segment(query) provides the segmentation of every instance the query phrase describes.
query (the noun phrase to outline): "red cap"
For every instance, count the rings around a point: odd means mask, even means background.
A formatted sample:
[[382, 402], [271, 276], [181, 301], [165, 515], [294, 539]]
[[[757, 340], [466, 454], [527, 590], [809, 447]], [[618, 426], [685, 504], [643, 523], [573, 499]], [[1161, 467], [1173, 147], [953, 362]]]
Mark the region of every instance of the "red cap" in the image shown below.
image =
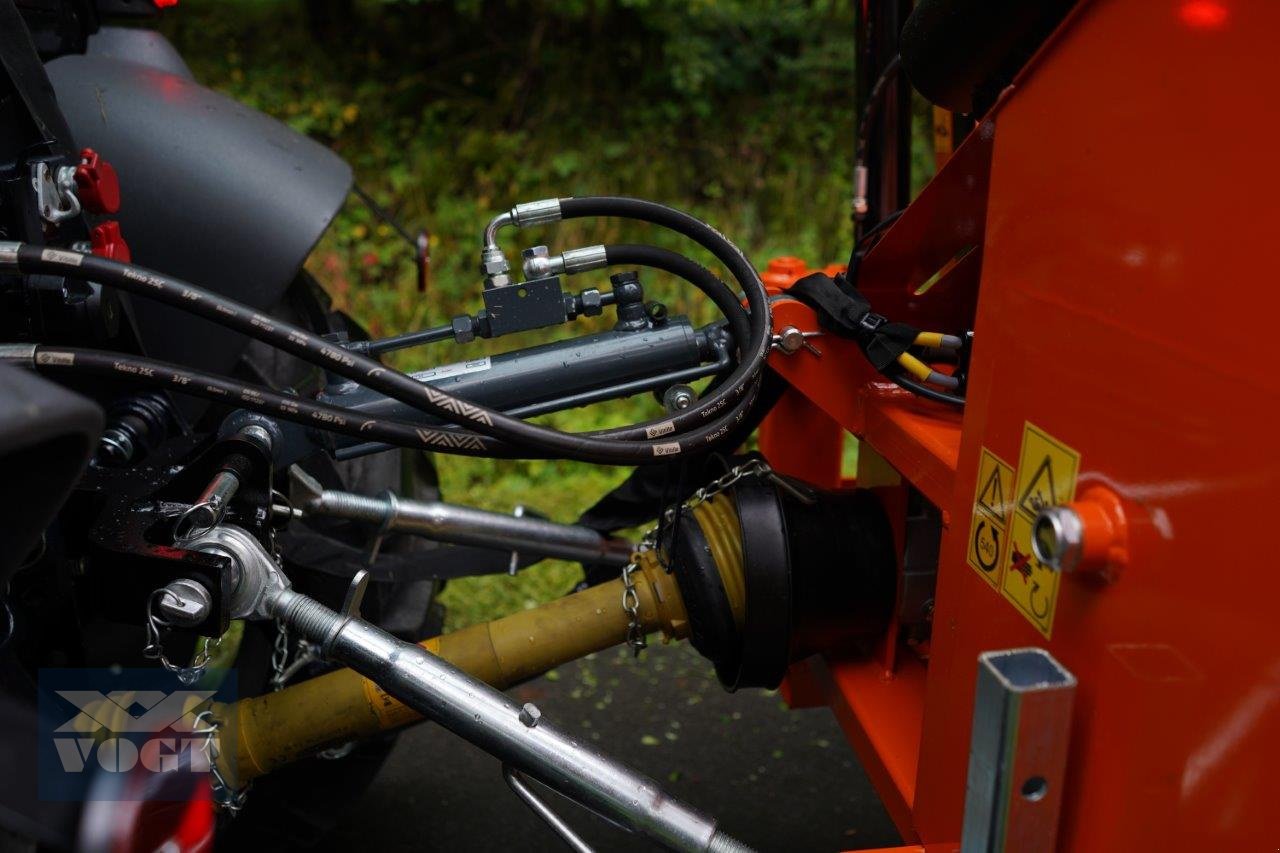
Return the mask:
[[131, 254], [128, 246], [122, 236], [119, 223], [114, 220], [108, 220], [94, 227], [91, 232], [91, 245], [93, 254], [112, 260], [127, 263], [131, 261]]
[[106, 161], [101, 159], [93, 149], [86, 148], [81, 153], [82, 163], [76, 167], [74, 176], [82, 205], [87, 211], [97, 214], [111, 214], [119, 211], [120, 201], [120, 189], [116, 170]]

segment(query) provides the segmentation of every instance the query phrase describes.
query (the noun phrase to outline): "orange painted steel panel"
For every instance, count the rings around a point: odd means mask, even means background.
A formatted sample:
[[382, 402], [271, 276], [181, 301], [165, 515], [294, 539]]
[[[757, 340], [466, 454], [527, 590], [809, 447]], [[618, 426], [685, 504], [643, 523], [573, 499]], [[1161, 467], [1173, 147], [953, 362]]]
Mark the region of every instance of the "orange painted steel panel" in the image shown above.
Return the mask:
[[807, 662], [817, 670], [813, 677], [824, 683], [828, 690], [829, 702], [837, 719], [880, 795], [886, 810], [905, 839], [917, 840], [913, 811], [916, 793], [917, 767], [925, 691], [925, 666], [915, 658], [905, 654], [891, 675], [875, 660]]
[[[793, 466], [784, 456], [774, 457], [769, 450], [784, 443], [803, 443], [805, 433], [814, 434], [826, 419], [871, 443], [903, 476], [910, 480], [935, 503], [943, 504], [951, 497], [960, 438], [960, 415], [946, 406], [918, 399], [875, 374], [854, 342], [826, 335], [810, 339], [821, 355], [802, 349], [790, 355], [775, 351], [768, 363], [805, 398], [795, 410], [784, 401], [762, 427], [761, 449], [779, 470], [796, 476], [817, 475], [817, 482], [834, 487], [840, 484], [829, 471], [815, 473], [812, 461], [798, 460]], [[773, 305], [775, 332], [791, 325], [805, 331], [820, 331], [813, 310], [790, 299], [779, 299]], [[788, 441], [787, 433], [794, 428], [799, 432]], [[823, 420], [813, 416], [820, 413], [826, 416]]]
[[[900, 651], [892, 688], [874, 680], [875, 661], [828, 661], [830, 699], [895, 817], [911, 825], [926, 846], [952, 845], [960, 833], [977, 655], [980, 651], [1030, 645], [1045, 647], [1080, 679], [1058, 847], [1063, 850], [1272, 849], [1280, 845], [1273, 813], [1275, 763], [1280, 757], [1280, 646], [1271, 641], [1280, 587], [1265, 537], [1280, 499], [1280, 372], [1274, 370], [1273, 324], [1280, 298], [1270, 280], [1280, 182], [1264, 154], [1280, 135], [1280, 113], [1257, 102], [1258, 86], [1276, 81], [1273, 41], [1280, 30], [1280, 3], [1195, 0], [1095, 0], [1068, 19], [980, 127], [991, 153], [981, 261], [957, 266], [980, 274], [970, 388], [962, 426], [931, 423], [933, 409], [884, 396], [858, 353], [842, 342], [818, 339], [824, 358], [774, 356], [773, 363], [815, 406], [864, 439], [932, 497], [953, 520], [943, 534], [929, 663]], [[966, 564], [968, 522], [982, 447], [1016, 463], [1028, 420], [1080, 453], [1079, 490], [1101, 485], [1120, 497], [1128, 527], [1128, 565], [1113, 583], [1077, 574], [1062, 577], [1051, 637], [1047, 639]], [[914, 225], [911, 209], [885, 236], [897, 260], [877, 246], [863, 266], [888, 293], [897, 275], [913, 280], [947, 253], [938, 243], [923, 262], [899, 251], [915, 239], [928, 239], [966, 200], [952, 187], [947, 201]], [[964, 158], [970, 138], [917, 202], [941, 196], [957, 162], [980, 174], [981, 157]], [[947, 316], [944, 308], [910, 304], [913, 314]], [[918, 753], [918, 772], [903, 770]]]
[[758, 436], [760, 450], [774, 468], [823, 488], [834, 489], [842, 486], [841, 467], [845, 432], [839, 424], [795, 388], [788, 388], [775, 409], [775, 414], [762, 423]]
[[[1043, 644], [1080, 679], [1060, 841], [1062, 849], [1101, 850], [1276, 846], [1270, 777], [1280, 753], [1280, 651], [1270, 642], [1280, 581], [1259, 563], [1254, 536], [1280, 494], [1280, 457], [1273, 450], [1280, 392], [1263, 329], [1280, 302], [1263, 280], [1278, 219], [1271, 206], [1280, 188], [1273, 171], [1259, 168], [1250, 153], [1280, 135], [1280, 118], [1251, 106], [1246, 81], [1275, 80], [1272, 39], [1280, 29], [1280, 5], [1225, 2], [1222, 26], [1190, 26], [1180, 15], [1186, 4], [1095, 2], [1060, 35], [998, 108], [976, 342], [955, 503], [972, 495], [979, 447], [1016, 459], [1023, 422], [1029, 419], [1082, 453], [1080, 485], [1104, 485], [1120, 496], [1129, 521], [1129, 566], [1113, 585], [1078, 576], [1063, 577], [1052, 639], [1047, 642], [970, 571], [963, 570], [964, 536], [944, 535], [916, 817], [923, 837], [954, 836], [961, 814], [973, 686], [971, 662], [981, 649]], [[1194, 202], [1184, 192], [1191, 174]]]

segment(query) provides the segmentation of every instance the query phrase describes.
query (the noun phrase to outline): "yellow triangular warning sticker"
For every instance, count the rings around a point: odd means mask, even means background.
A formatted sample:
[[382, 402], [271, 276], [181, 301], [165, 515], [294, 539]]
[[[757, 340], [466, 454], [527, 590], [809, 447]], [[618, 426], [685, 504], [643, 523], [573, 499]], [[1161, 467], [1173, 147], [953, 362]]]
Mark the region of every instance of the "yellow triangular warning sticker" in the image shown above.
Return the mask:
[[1055, 490], [1055, 484], [1053, 466], [1050, 456], [1044, 454], [1035, 470], [1028, 485], [1019, 498], [1018, 506], [1020, 510], [1034, 518], [1042, 508], [1060, 503], [1060, 497]]
[[986, 483], [982, 487], [978, 500], [979, 506], [987, 510], [997, 519], [1003, 521], [1004, 511], [1004, 494], [1002, 482], [1002, 469], [997, 465], [993, 465]]

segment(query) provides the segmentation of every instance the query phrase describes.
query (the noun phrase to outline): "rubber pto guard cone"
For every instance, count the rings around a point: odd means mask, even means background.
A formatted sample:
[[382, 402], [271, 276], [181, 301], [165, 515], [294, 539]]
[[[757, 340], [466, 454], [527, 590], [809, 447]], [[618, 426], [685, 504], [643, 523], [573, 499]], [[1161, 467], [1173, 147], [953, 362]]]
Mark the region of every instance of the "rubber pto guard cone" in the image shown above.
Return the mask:
[[718, 677], [728, 690], [750, 687], [777, 688], [790, 663], [817, 653], [849, 651], [882, 634], [892, 614], [897, 581], [891, 526], [878, 498], [868, 490], [823, 492], [803, 484], [785, 490], [768, 478], [750, 478], [740, 481], [733, 489], [678, 515], [665, 548], [689, 614], [692, 644], [715, 665]]

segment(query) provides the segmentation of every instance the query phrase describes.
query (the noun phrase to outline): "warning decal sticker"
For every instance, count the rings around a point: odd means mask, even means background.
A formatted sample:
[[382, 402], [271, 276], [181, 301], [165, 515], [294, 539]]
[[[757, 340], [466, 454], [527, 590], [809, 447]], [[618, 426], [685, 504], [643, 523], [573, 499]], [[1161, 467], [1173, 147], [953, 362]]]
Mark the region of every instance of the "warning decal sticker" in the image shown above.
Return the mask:
[[1001, 557], [1008, 539], [1008, 521], [1013, 508], [1014, 482], [1014, 469], [984, 447], [981, 452], [971, 527], [969, 532], [968, 555], [967, 562], [994, 587], [999, 588], [1000, 582]]
[[1009, 541], [1001, 558], [999, 585], [1003, 596], [1013, 604], [1048, 638], [1052, 630], [1060, 573], [1038, 562], [1032, 549], [1033, 522], [1039, 510], [1046, 506], [1068, 503], [1074, 499], [1080, 458], [1076, 451], [1028, 422], [1024, 428], [1017, 472], [1016, 505], [1008, 532]]
[[1067, 503], [1073, 501], [1080, 456], [1074, 450], [1051, 437], [1027, 421], [1024, 430], [1019, 465], [1017, 510], [1032, 522], [1042, 507]]

